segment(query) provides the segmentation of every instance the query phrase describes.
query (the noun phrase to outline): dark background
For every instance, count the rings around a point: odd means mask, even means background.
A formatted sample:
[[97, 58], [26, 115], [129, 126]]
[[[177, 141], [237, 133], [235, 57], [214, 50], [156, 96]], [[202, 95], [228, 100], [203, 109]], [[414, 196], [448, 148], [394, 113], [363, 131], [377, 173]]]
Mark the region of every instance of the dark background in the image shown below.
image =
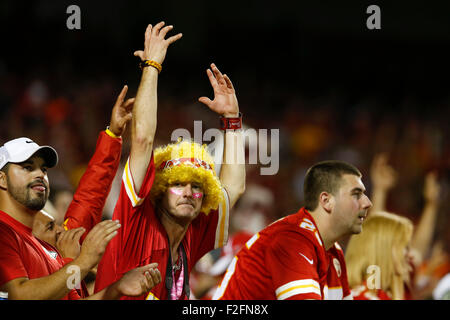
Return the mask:
[[[399, 181], [388, 199], [388, 209], [408, 216], [416, 222], [423, 207], [422, 190], [424, 174], [437, 169], [442, 187], [442, 204], [449, 201], [449, 109], [450, 6], [447, 1], [400, 1], [378, 2], [352, 1], [232, 1], [39, 1], [32, 2], [4, 1], [0, 2], [0, 97], [1, 143], [18, 136], [28, 136], [43, 144], [55, 145], [62, 160], [51, 182], [57, 186], [74, 188], [94, 149], [97, 135], [108, 123], [112, 105], [123, 84], [129, 84], [129, 96], [136, 93], [140, 75], [134, 51], [142, 48], [145, 28], [162, 20], [184, 34], [183, 38], [169, 48], [159, 83], [158, 137], [165, 143], [171, 131], [179, 127], [192, 128], [194, 119], [204, 119], [206, 126], [217, 126], [217, 118], [196, 102], [198, 97], [212, 94], [205, 72], [211, 61], [230, 76], [236, 88], [245, 123], [254, 128], [280, 128], [280, 170], [277, 176], [261, 176], [250, 168], [247, 183], [258, 183], [272, 190], [277, 201], [269, 220], [292, 212], [302, 205], [301, 185], [305, 170], [316, 161], [332, 158], [347, 160], [360, 167], [370, 193], [369, 167], [374, 155], [382, 151], [390, 154], [390, 162], [399, 171]], [[367, 30], [367, 6], [375, 3], [381, 7], [381, 30]], [[81, 30], [68, 30], [66, 9], [71, 3], [81, 7]], [[437, 227], [441, 238], [448, 229], [448, 209], [442, 206]]]

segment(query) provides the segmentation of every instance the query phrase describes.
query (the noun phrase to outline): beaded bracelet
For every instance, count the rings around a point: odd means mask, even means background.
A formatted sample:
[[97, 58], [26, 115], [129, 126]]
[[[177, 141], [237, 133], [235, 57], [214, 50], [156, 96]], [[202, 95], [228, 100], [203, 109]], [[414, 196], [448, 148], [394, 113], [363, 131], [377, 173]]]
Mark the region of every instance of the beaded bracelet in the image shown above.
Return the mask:
[[141, 70], [142, 69], [146, 67], [151, 66], [157, 69], [159, 74], [162, 70], [162, 65], [159, 63], [153, 60], [143, 60], [145, 61], [141, 61], [139, 66], [140, 66]]

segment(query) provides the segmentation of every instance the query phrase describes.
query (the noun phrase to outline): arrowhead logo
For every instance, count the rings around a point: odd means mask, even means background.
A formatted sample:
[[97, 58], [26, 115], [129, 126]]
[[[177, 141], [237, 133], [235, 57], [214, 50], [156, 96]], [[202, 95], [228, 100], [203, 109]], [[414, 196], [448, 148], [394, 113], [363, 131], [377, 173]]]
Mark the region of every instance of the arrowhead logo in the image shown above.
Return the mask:
[[313, 263], [313, 259], [309, 259], [301, 253], [299, 251], [299, 254], [305, 258], [312, 266]]

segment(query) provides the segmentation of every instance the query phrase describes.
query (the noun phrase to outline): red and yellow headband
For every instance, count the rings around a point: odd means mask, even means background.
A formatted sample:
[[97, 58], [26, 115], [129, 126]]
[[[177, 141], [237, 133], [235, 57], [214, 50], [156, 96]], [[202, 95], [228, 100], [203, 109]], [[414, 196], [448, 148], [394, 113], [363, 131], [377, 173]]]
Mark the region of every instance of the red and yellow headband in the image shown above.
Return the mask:
[[203, 168], [207, 170], [213, 170], [211, 166], [206, 162], [200, 159], [196, 158], [176, 158], [178, 159], [173, 159], [165, 161], [163, 161], [159, 167], [159, 170], [162, 170], [181, 165], [187, 166], [195, 168]]

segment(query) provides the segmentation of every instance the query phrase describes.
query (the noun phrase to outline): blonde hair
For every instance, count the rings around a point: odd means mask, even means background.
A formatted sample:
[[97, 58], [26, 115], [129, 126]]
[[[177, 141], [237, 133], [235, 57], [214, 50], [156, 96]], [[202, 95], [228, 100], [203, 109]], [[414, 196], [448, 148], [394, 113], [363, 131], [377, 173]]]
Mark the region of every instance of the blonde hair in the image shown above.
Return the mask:
[[[377, 212], [368, 218], [363, 225], [363, 231], [359, 234], [352, 236], [347, 246], [345, 255], [349, 284], [353, 288], [360, 285], [366, 281], [368, 276], [368, 267], [374, 265], [380, 267], [381, 288], [376, 288], [390, 293], [393, 299], [398, 300], [404, 299], [404, 286], [406, 267], [406, 262], [404, 258], [404, 251], [407, 247], [411, 239], [413, 230], [413, 224], [409, 219], [395, 214], [384, 212]], [[394, 263], [394, 256], [404, 263], [403, 272], [397, 272]]]
[[[205, 144], [203, 145], [190, 141], [184, 141], [179, 138], [178, 142], [161, 147], [154, 150], [155, 177], [150, 194], [151, 199], [154, 205], [159, 201], [170, 185], [176, 182], [183, 183], [193, 182], [201, 184], [204, 195], [202, 203], [201, 211], [206, 214], [211, 210], [217, 209], [223, 198], [221, 183], [214, 170], [214, 162], [212, 157], [209, 153]], [[194, 158], [204, 162], [209, 165], [209, 169], [201, 166], [194, 166], [191, 162], [187, 163], [182, 163], [168, 167], [161, 168], [164, 162], [184, 158]]]

